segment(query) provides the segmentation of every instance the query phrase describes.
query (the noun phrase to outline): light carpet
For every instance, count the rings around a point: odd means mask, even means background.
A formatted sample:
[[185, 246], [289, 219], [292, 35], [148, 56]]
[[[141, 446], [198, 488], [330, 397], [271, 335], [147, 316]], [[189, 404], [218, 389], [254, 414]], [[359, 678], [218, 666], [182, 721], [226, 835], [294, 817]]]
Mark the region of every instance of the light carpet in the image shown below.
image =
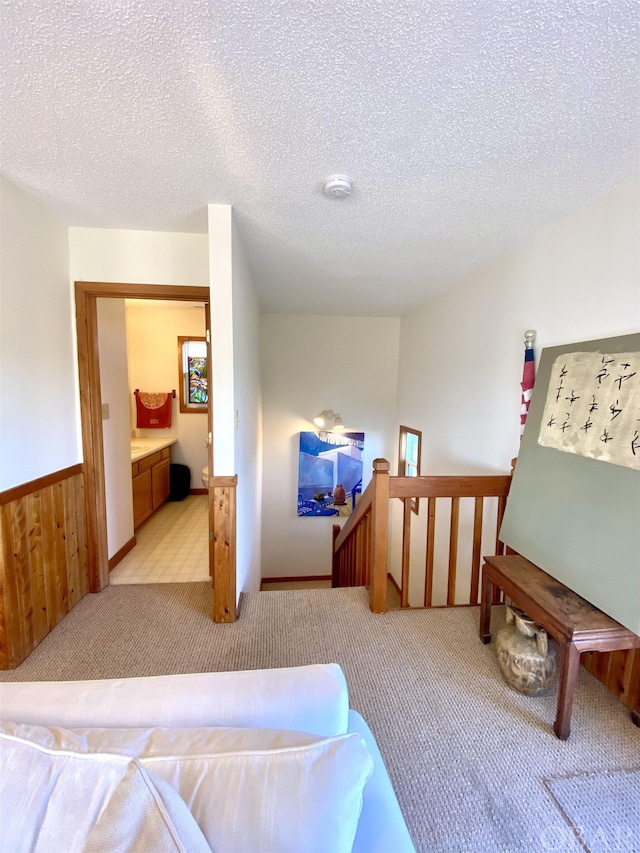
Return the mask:
[[[601, 685], [582, 669], [578, 680], [571, 735], [567, 742], [558, 741], [550, 728], [555, 715], [555, 693], [531, 699], [513, 691], [501, 679], [493, 644], [485, 646], [478, 640], [478, 607], [370, 614], [365, 589], [260, 592], [245, 597], [239, 622], [228, 626], [211, 623], [212, 595], [208, 584], [159, 584], [113, 587], [85, 598], [16, 671], [0, 674], [0, 680], [46, 680], [101, 678], [169, 673], [262, 668], [337, 661], [345, 669], [352, 706], [362, 713], [376, 736], [417, 850], [447, 853], [530, 853], [549, 850], [584, 853], [585, 845], [576, 832], [567, 832], [567, 819], [545, 779], [600, 773], [604, 782], [588, 799], [616, 801], [616, 786], [606, 784], [606, 774], [640, 768], [640, 730], [630, 722], [627, 710]], [[611, 851], [617, 848], [614, 824], [604, 828]], [[493, 631], [497, 630], [503, 608], [494, 608]], [[640, 816], [635, 815], [630, 832], [640, 835]]]

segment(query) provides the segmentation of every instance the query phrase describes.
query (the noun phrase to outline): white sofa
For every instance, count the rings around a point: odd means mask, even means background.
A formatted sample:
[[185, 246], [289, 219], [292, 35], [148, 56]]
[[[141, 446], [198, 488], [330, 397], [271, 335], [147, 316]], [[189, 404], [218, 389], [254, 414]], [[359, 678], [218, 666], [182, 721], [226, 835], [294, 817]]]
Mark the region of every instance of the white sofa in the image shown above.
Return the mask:
[[252, 853], [279, 853], [284, 850], [369, 853], [403, 853], [414, 849], [375, 739], [362, 717], [350, 708], [344, 674], [337, 664], [255, 671], [192, 674], [80, 682], [0, 683], [0, 817], [3, 827], [0, 851], [55, 851], [109, 853], [132, 850]]

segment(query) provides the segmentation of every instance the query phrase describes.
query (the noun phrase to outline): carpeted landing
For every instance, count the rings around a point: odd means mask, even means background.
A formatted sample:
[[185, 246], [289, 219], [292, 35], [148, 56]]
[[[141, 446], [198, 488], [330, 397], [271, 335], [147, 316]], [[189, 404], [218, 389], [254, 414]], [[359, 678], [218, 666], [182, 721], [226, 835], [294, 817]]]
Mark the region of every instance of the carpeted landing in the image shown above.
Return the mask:
[[[631, 723], [626, 709], [584, 670], [579, 675], [570, 740], [561, 743], [550, 729], [555, 715], [555, 694], [529, 699], [506, 687], [498, 670], [494, 644], [483, 646], [477, 637], [478, 607], [370, 614], [365, 589], [260, 592], [245, 597], [239, 622], [232, 625], [215, 625], [209, 620], [213, 601], [208, 583], [115, 586], [85, 598], [16, 671], [0, 674], [0, 680], [47, 680], [100, 678], [218, 670], [251, 669], [337, 661], [346, 673], [352, 706], [363, 714], [378, 740], [417, 850], [480, 853], [640, 851], [640, 802], [637, 791], [640, 762], [640, 730]], [[494, 608], [494, 635], [502, 614]]]

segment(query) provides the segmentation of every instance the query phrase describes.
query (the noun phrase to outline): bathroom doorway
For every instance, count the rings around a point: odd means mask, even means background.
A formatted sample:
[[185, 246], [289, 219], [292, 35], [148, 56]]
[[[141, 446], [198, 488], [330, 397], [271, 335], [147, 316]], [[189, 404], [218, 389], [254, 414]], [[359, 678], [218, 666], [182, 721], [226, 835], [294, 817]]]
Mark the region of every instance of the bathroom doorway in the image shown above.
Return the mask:
[[[198, 302], [204, 305], [205, 313], [208, 363], [211, 364], [209, 287], [123, 284], [113, 283], [76, 282], [76, 311], [80, 389], [80, 407], [84, 461], [85, 485], [85, 510], [87, 527], [89, 580], [90, 591], [98, 592], [109, 584], [109, 561], [107, 535], [107, 515], [102, 417], [102, 399], [100, 383], [100, 358], [98, 342], [97, 299], [104, 298], [157, 300], [181, 302]], [[213, 389], [209, 386], [207, 406], [207, 460], [209, 471], [213, 471], [212, 422], [212, 403]], [[211, 575], [211, 555], [209, 555], [209, 574]], [[211, 520], [211, 507], [207, 516]], [[200, 472], [194, 472], [198, 480]]]

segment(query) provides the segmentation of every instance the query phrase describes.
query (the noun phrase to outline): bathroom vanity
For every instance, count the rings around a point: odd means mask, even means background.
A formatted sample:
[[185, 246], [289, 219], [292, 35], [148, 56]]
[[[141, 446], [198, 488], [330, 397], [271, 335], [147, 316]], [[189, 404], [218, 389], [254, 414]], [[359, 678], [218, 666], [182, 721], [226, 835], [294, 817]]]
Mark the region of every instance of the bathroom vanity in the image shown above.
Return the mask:
[[138, 528], [146, 520], [167, 500], [170, 489], [170, 445], [175, 443], [177, 439], [135, 439], [131, 444], [132, 478], [134, 522], [134, 529]]

